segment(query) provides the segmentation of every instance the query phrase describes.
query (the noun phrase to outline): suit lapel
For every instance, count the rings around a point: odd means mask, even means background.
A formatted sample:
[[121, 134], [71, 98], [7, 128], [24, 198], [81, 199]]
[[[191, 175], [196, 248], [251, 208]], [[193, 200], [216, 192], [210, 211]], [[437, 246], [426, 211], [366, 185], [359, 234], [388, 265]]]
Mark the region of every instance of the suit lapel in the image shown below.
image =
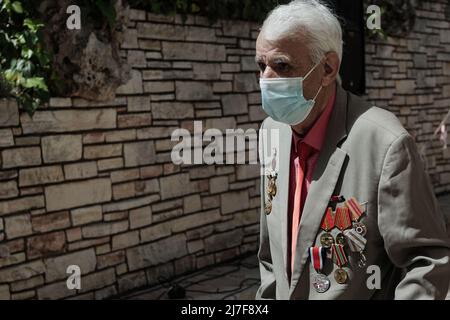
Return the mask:
[[334, 190], [347, 155], [346, 152], [338, 147], [339, 142], [346, 137], [347, 93], [342, 89], [338, 85], [335, 105], [330, 118], [323, 146], [319, 156], [318, 161], [314, 170], [313, 177], [303, 210], [299, 228], [294, 266], [289, 296], [291, 296], [297, 286], [299, 278], [304, 270], [308, 257], [308, 248], [313, 245], [324, 213], [328, 205], [331, 196]]
[[288, 223], [287, 219], [288, 213], [288, 204], [290, 168], [290, 158], [291, 146], [292, 132], [290, 126], [282, 124], [280, 124], [279, 149], [280, 154], [279, 179], [280, 209], [279, 211], [282, 229], [281, 233], [282, 235], [282, 244], [284, 263], [284, 274], [287, 282], [288, 281], [287, 268], [287, 247]]

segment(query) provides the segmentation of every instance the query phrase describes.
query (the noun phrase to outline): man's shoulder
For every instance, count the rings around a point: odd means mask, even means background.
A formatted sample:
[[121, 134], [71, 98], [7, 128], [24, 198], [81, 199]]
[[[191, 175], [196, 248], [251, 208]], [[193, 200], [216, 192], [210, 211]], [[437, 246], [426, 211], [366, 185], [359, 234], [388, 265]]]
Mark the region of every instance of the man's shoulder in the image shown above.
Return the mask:
[[350, 130], [349, 134], [361, 137], [361, 135], [369, 135], [375, 139], [380, 138], [385, 142], [392, 142], [396, 140], [400, 137], [408, 134], [407, 130], [403, 126], [395, 114], [383, 108], [372, 106], [365, 110], [356, 117]]
[[392, 145], [396, 142], [404, 141], [413, 139], [405, 128], [395, 114], [385, 108], [378, 107], [368, 102], [365, 98], [349, 94], [347, 117], [347, 137], [346, 142], [347, 148], [352, 148], [349, 146], [354, 146], [358, 152], [362, 150], [375, 152], [374, 154], [383, 156]]

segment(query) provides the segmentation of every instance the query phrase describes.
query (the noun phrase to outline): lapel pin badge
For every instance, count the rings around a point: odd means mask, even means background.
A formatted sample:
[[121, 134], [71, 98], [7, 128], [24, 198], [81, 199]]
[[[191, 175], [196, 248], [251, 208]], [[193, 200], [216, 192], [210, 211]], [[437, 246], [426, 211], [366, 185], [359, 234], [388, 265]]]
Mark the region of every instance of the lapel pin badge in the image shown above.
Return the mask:
[[267, 190], [268, 201], [266, 203], [264, 209], [266, 215], [270, 214], [272, 210], [272, 201], [275, 196], [276, 196], [277, 192], [277, 186], [276, 181], [277, 177], [276, 168], [277, 164], [276, 160], [277, 150], [276, 148], [273, 148], [271, 163], [271, 170], [268, 172], [267, 177], [269, 181], [268, 183]]

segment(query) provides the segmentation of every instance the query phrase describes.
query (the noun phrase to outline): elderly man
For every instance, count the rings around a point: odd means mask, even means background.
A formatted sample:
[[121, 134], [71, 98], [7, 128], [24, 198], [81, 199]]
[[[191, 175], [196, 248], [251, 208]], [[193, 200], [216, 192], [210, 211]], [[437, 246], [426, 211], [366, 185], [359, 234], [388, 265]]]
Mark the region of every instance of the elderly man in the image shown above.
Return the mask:
[[256, 43], [256, 59], [261, 71], [260, 83], [263, 109], [269, 116], [263, 123], [260, 131], [259, 150], [264, 172], [261, 181], [261, 212], [259, 257], [261, 277], [257, 298], [264, 299], [444, 299], [450, 283], [449, 246], [443, 217], [438, 208], [432, 188], [413, 139], [393, 114], [380, 108], [369, 106], [367, 102], [343, 90], [337, 80], [342, 54], [342, 32], [338, 20], [325, 5], [315, 0], [300, 0], [276, 7], [266, 18]]

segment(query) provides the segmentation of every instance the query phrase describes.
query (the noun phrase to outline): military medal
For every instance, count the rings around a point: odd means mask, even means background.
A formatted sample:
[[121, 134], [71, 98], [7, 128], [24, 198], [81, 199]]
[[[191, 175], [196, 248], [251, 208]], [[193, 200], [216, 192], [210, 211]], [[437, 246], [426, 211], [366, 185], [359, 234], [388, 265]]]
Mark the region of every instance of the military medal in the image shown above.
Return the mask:
[[335, 225], [338, 229], [342, 231], [349, 228], [352, 224], [350, 219], [349, 212], [348, 208], [344, 207], [338, 207], [337, 209], [336, 207], [335, 218]]
[[338, 207], [337, 209], [336, 207], [335, 218], [335, 225], [341, 232], [336, 237], [336, 241], [338, 244], [345, 245], [346, 241], [344, 234], [342, 232], [346, 229], [348, 229], [352, 225], [350, 220], [349, 211], [347, 207]]
[[344, 230], [345, 237], [346, 236], [349, 247], [352, 252], [360, 252], [364, 250], [367, 240], [359, 233], [354, 229]]
[[276, 165], [276, 150], [274, 147], [274, 155], [273, 155], [271, 163], [272, 169], [267, 176], [269, 180], [267, 190], [267, 194], [269, 199], [267, 203], [265, 204], [264, 209], [265, 214], [268, 215], [271, 213], [272, 209], [272, 201], [275, 196], [277, 193], [277, 188], [276, 184], [277, 174], [275, 171]]
[[348, 277], [348, 275], [346, 271], [342, 268], [348, 261], [344, 248], [344, 246], [340, 244], [333, 244], [332, 247], [333, 256], [335, 264], [338, 265], [339, 268], [335, 271], [334, 275], [335, 279], [339, 284], [343, 284], [347, 281]]
[[367, 240], [359, 233], [354, 229], [344, 230], [345, 237], [346, 236], [349, 247], [352, 252], [356, 252], [359, 253], [360, 257], [357, 263], [358, 267], [362, 268], [365, 267], [366, 263], [366, 258], [363, 252], [365, 248]]
[[272, 177], [271, 175], [269, 178], [268, 193], [272, 198], [276, 195], [277, 191], [276, 182], [275, 184], [276, 176]]
[[277, 174], [275, 173], [269, 173], [268, 176], [269, 181], [267, 189], [267, 194], [269, 199], [267, 203], [265, 205], [264, 210], [266, 214], [267, 215], [271, 213], [272, 207], [272, 201], [277, 191], [276, 182]]
[[317, 273], [313, 275], [313, 277], [312, 282], [314, 287], [318, 293], [323, 293], [327, 291], [329, 289], [330, 285], [330, 281], [326, 275], [319, 273]]
[[358, 262], [357, 263], [358, 267], [360, 268], [364, 268], [366, 265], [366, 261], [367, 261], [365, 256], [362, 250], [360, 253], [359, 251], [360, 257], [360, 258]]
[[340, 244], [344, 246], [345, 246], [346, 242], [346, 240], [345, 236], [342, 232], [336, 235], [336, 243]]
[[320, 238], [320, 241], [323, 247], [328, 248], [330, 248], [333, 243], [334, 243], [334, 239], [331, 233], [325, 232], [327, 233], [322, 234]]
[[312, 278], [312, 282], [313, 286], [318, 293], [324, 293], [329, 289], [330, 285], [330, 281], [326, 275], [321, 272], [323, 265], [323, 256], [325, 252], [325, 248], [321, 247], [309, 247], [309, 251], [311, 263], [316, 271]]
[[355, 222], [359, 220], [360, 216], [362, 215], [364, 211], [363, 209], [355, 198], [351, 198], [345, 202], [346, 206], [350, 212], [351, 218], [351, 220]]
[[272, 209], [272, 204], [270, 199], [265, 205], [264, 210], [264, 211], [266, 215], [270, 214]]
[[353, 222], [353, 229], [359, 234], [364, 237], [365, 236], [367, 232], [367, 228], [366, 227], [363, 223], [359, 222], [355, 222], [354, 224]]
[[334, 243], [334, 239], [330, 232], [329, 231], [334, 228], [334, 215], [333, 211], [331, 207], [328, 207], [322, 221], [321, 225], [321, 229], [325, 231], [320, 237], [320, 241], [323, 247], [328, 248], [330, 248], [333, 243]]
[[347, 272], [343, 269], [339, 268], [341, 269], [337, 269], [334, 274], [336, 282], [340, 284], [344, 284], [347, 280], [348, 276]]
[[358, 221], [364, 212], [364, 210], [359, 203], [354, 197], [346, 201], [346, 205], [350, 212], [351, 218], [353, 222], [353, 229], [344, 231], [349, 243], [350, 250], [354, 252], [359, 252], [360, 258], [357, 264], [362, 269], [366, 264], [366, 258], [363, 252], [367, 241], [364, 237], [367, 232], [367, 228], [363, 223]]
[[358, 221], [363, 213], [364, 213], [364, 210], [355, 198], [350, 198], [352, 199], [347, 200], [345, 204], [348, 209], [350, 213], [351, 219], [354, 223], [353, 222], [353, 227], [356, 231], [357, 232], [363, 236], [365, 236], [365, 235], [367, 231], [366, 227], [363, 223], [359, 222]]
[[339, 244], [333, 244], [332, 246], [333, 258], [335, 263], [340, 267], [344, 266], [348, 261], [344, 248], [344, 246]]

